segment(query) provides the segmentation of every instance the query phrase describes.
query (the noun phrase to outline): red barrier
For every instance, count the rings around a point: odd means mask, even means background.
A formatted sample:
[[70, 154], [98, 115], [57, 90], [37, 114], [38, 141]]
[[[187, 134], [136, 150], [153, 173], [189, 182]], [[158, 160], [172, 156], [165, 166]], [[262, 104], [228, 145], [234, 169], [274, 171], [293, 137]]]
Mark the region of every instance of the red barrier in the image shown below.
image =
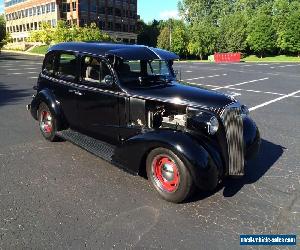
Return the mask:
[[229, 62], [240, 62], [241, 58], [241, 53], [239, 52], [237, 53], [215, 53], [214, 56], [214, 60], [216, 63]]

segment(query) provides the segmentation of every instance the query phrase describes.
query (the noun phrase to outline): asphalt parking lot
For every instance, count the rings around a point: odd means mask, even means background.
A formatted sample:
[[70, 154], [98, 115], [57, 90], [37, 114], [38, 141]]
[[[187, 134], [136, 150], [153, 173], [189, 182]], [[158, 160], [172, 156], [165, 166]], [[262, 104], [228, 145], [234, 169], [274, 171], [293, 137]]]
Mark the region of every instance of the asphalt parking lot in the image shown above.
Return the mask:
[[172, 249], [240, 249], [239, 234], [297, 234], [299, 245], [300, 227], [300, 107], [300, 63], [248, 63], [226, 64], [191, 63], [176, 63], [175, 68], [181, 70], [181, 78], [191, 84], [221, 91], [234, 96], [250, 108], [252, 116], [260, 129], [263, 140], [259, 157], [248, 164], [246, 177], [239, 180], [228, 180], [219, 189], [212, 193], [199, 193], [185, 204], [174, 204], [163, 201], [156, 194], [144, 178], [130, 175], [83, 150], [67, 142], [49, 143], [42, 139], [37, 124], [25, 109], [25, 105], [29, 103], [34, 92], [31, 87], [35, 84], [41, 66], [42, 58], [1, 52], [0, 60], [0, 249]]

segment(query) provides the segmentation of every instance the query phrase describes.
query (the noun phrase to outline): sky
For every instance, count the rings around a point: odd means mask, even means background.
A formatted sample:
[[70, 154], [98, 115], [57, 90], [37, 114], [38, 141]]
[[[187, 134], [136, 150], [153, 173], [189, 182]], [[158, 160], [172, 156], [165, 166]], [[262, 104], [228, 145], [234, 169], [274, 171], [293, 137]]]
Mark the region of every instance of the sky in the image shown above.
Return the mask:
[[0, 13], [3, 13], [4, 11], [4, 0], [0, 0]]
[[137, 0], [138, 4], [138, 15], [140, 15], [141, 19], [145, 21], [146, 22], [152, 21], [153, 19], [160, 20], [165, 20], [171, 18], [178, 18], [178, 10], [177, 6], [178, 0]]
[[[177, 4], [178, 0], [138, 0], [138, 13], [142, 19], [146, 22], [152, 21], [154, 19], [161, 20], [161, 19], [165, 20], [171, 18], [178, 18]], [[2, 13], [4, 8], [4, 0], [0, 0], [0, 13]]]

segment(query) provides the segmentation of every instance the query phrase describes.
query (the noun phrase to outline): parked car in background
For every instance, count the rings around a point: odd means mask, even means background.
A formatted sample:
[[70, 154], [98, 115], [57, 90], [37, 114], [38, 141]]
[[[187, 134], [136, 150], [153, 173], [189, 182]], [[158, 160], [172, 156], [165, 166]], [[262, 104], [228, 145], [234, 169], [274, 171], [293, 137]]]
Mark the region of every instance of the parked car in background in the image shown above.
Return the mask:
[[188, 198], [196, 188], [204, 190], [213, 190], [222, 179], [229, 176], [244, 176], [245, 161], [255, 156], [258, 151], [260, 143], [259, 131], [253, 120], [249, 117], [247, 107], [242, 105], [230, 96], [203, 88], [189, 86], [177, 81], [173, 68], [173, 61], [179, 58], [176, 54], [163, 50], [144, 46], [103, 43], [59, 43], [51, 47], [45, 57], [42, 70], [35, 88], [37, 92], [28, 108], [33, 116], [38, 122], [42, 134], [49, 142], [61, 137], [118, 166], [134, 174], [146, 174], [153, 187], [164, 199], [174, 202], [181, 202]]

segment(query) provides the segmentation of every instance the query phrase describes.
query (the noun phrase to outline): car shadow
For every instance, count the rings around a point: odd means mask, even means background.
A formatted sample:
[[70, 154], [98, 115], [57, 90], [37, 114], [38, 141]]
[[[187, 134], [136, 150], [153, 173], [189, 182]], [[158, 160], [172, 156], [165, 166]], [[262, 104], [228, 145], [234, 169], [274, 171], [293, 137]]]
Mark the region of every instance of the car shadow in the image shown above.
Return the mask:
[[31, 96], [32, 93], [33, 92], [28, 89], [13, 89], [9, 87], [9, 85], [4, 84], [0, 82], [0, 107], [4, 105], [13, 104], [17, 103], [19, 101], [27, 98]]
[[223, 197], [231, 197], [237, 194], [241, 190], [244, 185], [251, 184], [257, 182], [277, 161], [281, 157], [283, 153], [285, 148], [279, 145], [273, 143], [266, 140], [262, 139], [259, 153], [256, 158], [248, 162], [245, 167], [245, 176], [241, 178], [237, 179], [229, 178], [224, 180], [214, 191], [210, 192], [205, 192], [201, 191], [196, 194], [189, 200], [186, 202], [195, 202], [206, 198], [223, 189]]

